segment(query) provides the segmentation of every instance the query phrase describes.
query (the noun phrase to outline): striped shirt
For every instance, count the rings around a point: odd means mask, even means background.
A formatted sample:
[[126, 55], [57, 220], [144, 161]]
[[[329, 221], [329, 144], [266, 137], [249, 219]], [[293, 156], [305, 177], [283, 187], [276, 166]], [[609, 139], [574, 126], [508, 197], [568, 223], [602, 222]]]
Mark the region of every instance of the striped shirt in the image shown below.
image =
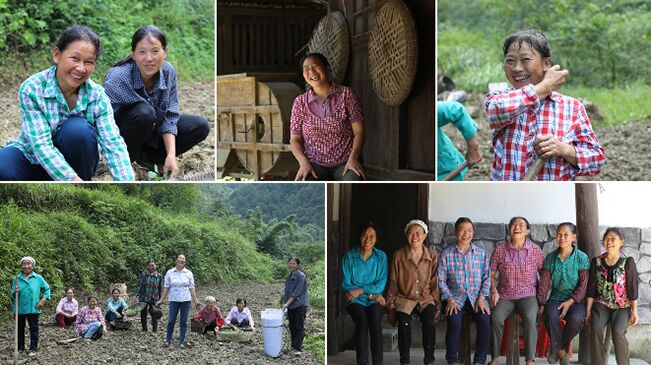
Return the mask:
[[473, 306], [474, 306], [479, 296], [487, 297], [490, 292], [490, 269], [488, 257], [485, 250], [471, 243], [466, 252], [462, 254], [456, 245], [444, 249], [440, 257], [438, 272], [439, 288], [442, 300], [446, 300], [450, 297], [462, 307], [468, 298]]
[[115, 123], [110, 102], [102, 87], [89, 79], [80, 86], [76, 107], [71, 111], [60, 89], [56, 76], [56, 65], [48, 69], [33, 75], [20, 85], [19, 102], [22, 121], [19, 139], [7, 141], [6, 147], [12, 146], [18, 148], [31, 163], [41, 165], [53, 180], [72, 180], [77, 174], [58, 149], [54, 147], [53, 138], [64, 121], [72, 117], [82, 117], [96, 130], [100, 147], [111, 174], [115, 180], [134, 180], [135, 176], [131, 166], [126, 146]]
[[497, 290], [502, 299], [513, 300], [529, 297], [536, 296], [537, 292], [538, 277], [539, 273], [543, 267], [544, 255], [543, 251], [538, 246], [527, 239], [521, 247], [517, 249], [509, 242], [502, 244], [496, 246], [491, 259], [491, 272], [495, 272], [499, 274], [499, 280]]
[[82, 335], [87, 331], [88, 327], [91, 323], [98, 322], [105, 326], [105, 321], [100, 308], [97, 305], [92, 311], [88, 306], [84, 306], [79, 313], [76, 320], [75, 328], [78, 333]]
[[109, 69], [104, 82], [104, 86], [113, 108], [117, 113], [122, 107], [145, 101], [152, 106], [156, 112], [157, 119], [156, 130], [158, 134], [177, 134], [177, 124], [180, 116], [179, 109], [177, 86], [177, 78], [175, 68], [166, 60], [159, 71], [152, 90], [146, 90], [139, 70], [134, 61]]
[[363, 123], [362, 109], [357, 98], [351, 88], [333, 83], [330, 90], [329, 101], [320, 107], [318, 99], [311, 89], [297, 97], [294, 101], [290, 121], [290, 130], [292, 135], [303, 136], [305, 154], [309, 161], [328, 168], [339, 166], [347, 161], [352, 151], [354, 136], [351, 123]]
[[574, 147], [576, 151], [577, 168], [573, 166], [561, 157], [554, 157], [547, 159], [536, 180], [573, 180], [577, 176], [589, 176], [599, 174], [605, 164], [606, 158], [604, 149], [599, 145], [584, 107], [577, 99], [554, 92], [541, 101], [538, 97], [532, 84], [520, 89], [489, 93], [486, 98], [485, 107], [493, 138], [494, 155], [490, 175], [490, 180], [522, 180], [537, 158], [534, 148], [534, 143], [539, 135], [552, 135], [561, 141]]
[[151, 274], [146, 271], [141, 273], [139, 280], [138, 297], [140, 302], [145, 302], [149, 303], [158, 301], [160, 299], [162, 288], [162, 277], [160, 273], [156, 272]]

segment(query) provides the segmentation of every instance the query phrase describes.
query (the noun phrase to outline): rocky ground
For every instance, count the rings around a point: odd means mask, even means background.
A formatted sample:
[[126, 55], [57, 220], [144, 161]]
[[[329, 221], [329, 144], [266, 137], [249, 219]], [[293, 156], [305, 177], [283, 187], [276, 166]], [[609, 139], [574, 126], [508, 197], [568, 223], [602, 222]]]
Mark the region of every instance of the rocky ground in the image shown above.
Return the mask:
[[[133, 326], [127, 331], [112, 331], [100, 340], [90, 342], [80, 341], [60, 346], [56, 341], [77, 337], [73, 329], [62, 330], [54, 324], [53, 311], [60, 298], [55, 299], [49, 304], [46, 312], [40, 316], [40, 335], [39, 350], [35, 356], [20, 355], [19, 360], [29, 364], [59, 364], [63, 363], [78, 364], [186, 364], [297, 364], [304, 365], [323, 364], [311, 352], [305, 351], [299, 355], [285, 349], [278, 358], [272, 358], [265, 354], [260, 323], [260, 313], [263, 309], [279, 307], [278, 302], [283, 290], [283, 284], [252, 285], [197, 287], [198, 295], [201, 299], [208, 295], [214, 295], [218, 301], [217, 305], [226, 313], [239, 297], [246, 298], [257, 328], [250, 341], [245, 343], [221, 341], [213, 337], [209, 338], [189, 331], [186, 339], [187, 349], [180, 349], [175, 345], [169, 348], [164, 348], [167, 311], [167, 305], [163, 306], [163, 316], [157, 333], [141, 331], [139, 315], [133, 319]], [[13, 360], [14, 337], [13, 339], [14, 326], [12, 321], [0, 326], [0, 364], [11, 364]], [[325, 310], [309, 307], [306, 322], [306, 335], [322, 336], [325, 330], [324, 324]], [[290, 348], [288, 333], [285, 337], [286, 349]], [[178, 339], [178, 322], [174, 336]], [[193, 308], [190, 315], [197, 314]], [[25, 344], [29, 343], [28, 333]], [[104, 302], [107, 294], [100, 300]]]
[[[214, 111], [215, 91], [214, 82], [207, 82], [179, 85], [179, 101], [181, 113], [201, 115], [209, 120], [211, 131], [207, 138], [198, 145], [178, 158], [178, 165], [180, 170], [179, 179], [184, 180], [214, 180], [215, 162], [215, 148], [216, 144]], [[14, 139], [19, 135], [21, 123], [18, 101], [18, 95], [19, 85], [5, 86], [0, 89], [0, 146], [4, 144], [7, 139]], [[111, 180], [111, 176], [101, 162], [95, 180]], [[146, 180], [146, 174], [140, 173], [138, 175], [140, 180]]]
[[[578, 177], [576, 181], [596, 181], [605, 180], [628, 181], [651, 180], [651, 127], [648, 120], [614, 126], [601, 126], [597, 123], [593, 127], [598, 140], [605, 150], [607, 158], [606, 166], [599, 175], [591, 177]], [[482, 158], [481, 162], [473, 167], [466, 175], [465, 180], [477, 181], [488, 180], [492, 158], [492, 137], [479, 97], [473, 96], [465, 105], [479, 125], [478, 137], [480, 141]], [[451, 124], [444, 127], [445, 133], [453, 140], [457, 148], [465, 154], [467, 148], [462, 136]]]

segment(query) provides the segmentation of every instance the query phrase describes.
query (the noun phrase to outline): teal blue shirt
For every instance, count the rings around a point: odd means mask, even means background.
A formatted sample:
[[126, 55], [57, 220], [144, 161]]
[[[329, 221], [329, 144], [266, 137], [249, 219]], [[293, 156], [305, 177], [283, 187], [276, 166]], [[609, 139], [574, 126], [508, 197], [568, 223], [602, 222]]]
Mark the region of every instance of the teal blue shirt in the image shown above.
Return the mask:
[[121, 306], [122, 306], [124, 311], [125, 309], [126, 311], [127, 305], [123, 297], [118, 297], [118, 299], [114, 301], [113, 297], [109, 297], [107, 301], [107, 311], [111, 311], [117, 314], [120, 307]]
[[558, 256], [560, 249], [555, 250], [545, 257], [544, 267], [550, 271], [551, 275], [551, 294], [549, 299], [553, 300], [566, 301], [573, 295], [576, 290], [579, 280], [579, 270], [589, 270], [590, 266], [590, 262], [588, 256], [577, 248], [574, 248], [572, 253], [563, 261]]
[[368, 299], [369, 295], [374, 294], [378, 294], [383, 295], [388, 276], [388, 263], [386, 254], [375, 247], [366, 261], [359, 252], [359, 245], [346, 253], [343, 259], [343, 290], [347, 291], [360, 288], [365, 292], [351, 302], [365, 306], [369, 306], [376, 303]]
[[[44, 279], [43, 277], [33, 272], [32, 273], [29, 278], [24, 278], [22, 271], [18, 275], [18, 284], [20, 288], [18, 300], [19, 301], [18, 314], [39, 314], [43, 311], [35, 307], [41, 298], [41, 293], [43, 293], [43, 297], [48, 300], [50, 299], [50, 287]], [[14, 302], [12, 306], [12, 313], [15, 313], [15, 301], [14, 288], [16, 280], [14, 276], [10, 290], [10, 295]]]
[[[455, 147], [453, 143], [447, 135], [443, 132], [442, 128], [451, 122], [460, 132], [467, 141], [477, 134], [477, 124], [471, 117], [466, 110], [463, 105], [457, 102], [439, 101], [437, 104], [437, 148], [438, 152], [437, 157], [437, 180], [441, 180], [456, 167], [464, 162], [465, 158]], [[454, 180], [462, 180], [468, 169], [464, 169]]]

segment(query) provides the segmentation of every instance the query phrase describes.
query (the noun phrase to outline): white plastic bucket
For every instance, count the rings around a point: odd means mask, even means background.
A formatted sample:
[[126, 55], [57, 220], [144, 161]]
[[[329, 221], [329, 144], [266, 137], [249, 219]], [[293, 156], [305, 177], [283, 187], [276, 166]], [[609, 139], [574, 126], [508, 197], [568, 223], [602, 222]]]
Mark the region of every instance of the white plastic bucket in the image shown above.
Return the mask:
[[265, 353], [274, 358], [279, 356], [281, 352], [284, 333], [284, 323], [283, 325], [284, 313], [282, 309], [266, 309], [261, 312], [261, 323], [264, 346]]

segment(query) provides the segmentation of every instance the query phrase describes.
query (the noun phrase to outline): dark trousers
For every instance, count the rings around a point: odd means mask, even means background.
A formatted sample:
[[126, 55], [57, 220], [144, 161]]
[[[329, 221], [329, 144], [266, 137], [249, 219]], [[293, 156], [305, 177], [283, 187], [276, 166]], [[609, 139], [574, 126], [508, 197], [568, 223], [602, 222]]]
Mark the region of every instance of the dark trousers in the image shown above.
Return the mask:
[[485, 364], [486, 362], [489, 345], [490, 331], [490, 316], [484, 313], [475, 311], [470, 301], [467, 299], [461, 310], [454, 314], [447, 316], [446, 345], [446, 359], [448, 363], [461, 363], [462, 361], [459, 352], [461, 337], [463, 314], [464, 312], [471, 317], [476, 323], [476, 347], [474, 359], [473, 363]]
[[[424, 353], [424, 364], [434, 364], [435, 328], [435, 306], [429, 303], [419, 314], [422, 326], [423, 345]], [[418, 310], [416, 308], [412, 313], [408, 314], [403, 312], [396, 312], [396, 317], [398, 324], [398, 341], [400, 356], [400, 362], [404, 364], [410, 364], [411, 330], [412, 314]]]
[[[146, 303], [142, 310], [140, 312], [142, 329], [143, 331], [147, 331], [147, 319], [149, 311], [149, 309], [156, 303], [152, 302], [150, 303]], [[157, 332], [158, 320], [157, 320], [152, 317], [152, 330], [153, 332]]]
[[235, 326], [238, 327], [250, 327], [250, 324], [248, 319], [244, 319], [240, 322], [238, 324], [237, 319], [233, 318], [233, 319], [230, 323]]
[[289, 322], [289, 327], [291, 336], [292, 348], [301, 352], [302, 348], [303, 340], [305, 335], [304, 326], [305, 317], [306, 317], [307, 306], [302, 306], [292, 309], [288, 309], [287, 313]]
[[321, 181], [360, 181], [363, 179], [350, 169], [345, 175], [342, 175], [345, 168], [345, 163], [331, 168], [325, 167], [317, 164], [313, 162], [310, 162], [318, 178], [314, 179], [310, 173], [306, 180], [310, 180], [312, 181], [316, 180]]
[[[74, 117], [62, 122], [60, 127], [53, 137], [53, 145], [63, 156], [66, 161], [82, 180], [90, 181], [95, 174], [99, 162], [97, 135], [93, 127], [84, 118]], [[40, 164], [32, 164], [17, 147], [5, 147], [0, 150], [0, 181], [52, 181], [51, 177]]]
[[[105, 317], [106, 321], [109, 322], [115, 321], [118, 317], [119, 316], [115, 313], [111, 311], [107, 310]], [[124, 306], [121, 305], [121, 306], [117, 308], [117, 313], [123, 316], [123, 310], [125, 309]]]
[[614, 346], [616, 361], [618, 365], [630, 365], [629, 346], [626, 336], [627, 329], [630, 325], [630, 308], [611, 309], [598, 302], [594, 302], [591, 311], [591, 339], [590, 337], [591, 360], [593, 365], [604, 365], [608, 363], [608, 355], [609, 344], [605, 342], [605, 333], [608, 326], [611, 326], [612, 341]]
[[573, 338], [578, 335], [585, 322], [586, 310], [584, 303], [576, 303], [571, 306], [564, 318], [566, 322], [565, 328], [561, 331], [560, 318], [560, 310], [556, 309], [563, 302], [558, 300], [550, 300], [545, 304], [544, 317], [544, 323], [551, 340], [551, 353], [556, 353], [561, 349], [569, 352], [570, 344]]
[[215, 319], [214, 321], [213, 321], [206, 325], [204, 329], [203, 334], [205, 334], [209, 331], [211, 331], [214, 333], [217, 326], [217, 323]]
[[355, 324], [355, 337], [356, 359], [358, 365], [366, 365], [368, 362], [368, 341], [370, 332], [371, 344], [372, 364], [377, 365], [382, 364], [383, 358], [383, 353], [382, 330], [381, 321], [385, 311], [383, 307], [376, 303], [369, 306], [365, 306], [351, 302], [346, 308], [352, 319]]
[[[143, 157], [148, 160], [158, 164], [165, 163], [166, 151], [161, 135], [156, 134], [157, 114], [154, 108], [146, 102], [139, 102], [121, 108], [114, 116], [121, 135], [125, 140], [131, 161], [142, 161]], [[175, 140], [177, 156], [187, 151], [206, 138], [210, 130], [208, 122], [205, 118], [198, 116], [181, 114], [177, 124], [177, 134]]]
[[30, 339], [30, 351], [36, 351], [38, 346], [39, 328], [38, 319], [39, 321], [39, 314], [18, 314], [18, 350], [22, 352], [25, 350], [25, 337], [24, 337], [26, 321], [29, 325]]

